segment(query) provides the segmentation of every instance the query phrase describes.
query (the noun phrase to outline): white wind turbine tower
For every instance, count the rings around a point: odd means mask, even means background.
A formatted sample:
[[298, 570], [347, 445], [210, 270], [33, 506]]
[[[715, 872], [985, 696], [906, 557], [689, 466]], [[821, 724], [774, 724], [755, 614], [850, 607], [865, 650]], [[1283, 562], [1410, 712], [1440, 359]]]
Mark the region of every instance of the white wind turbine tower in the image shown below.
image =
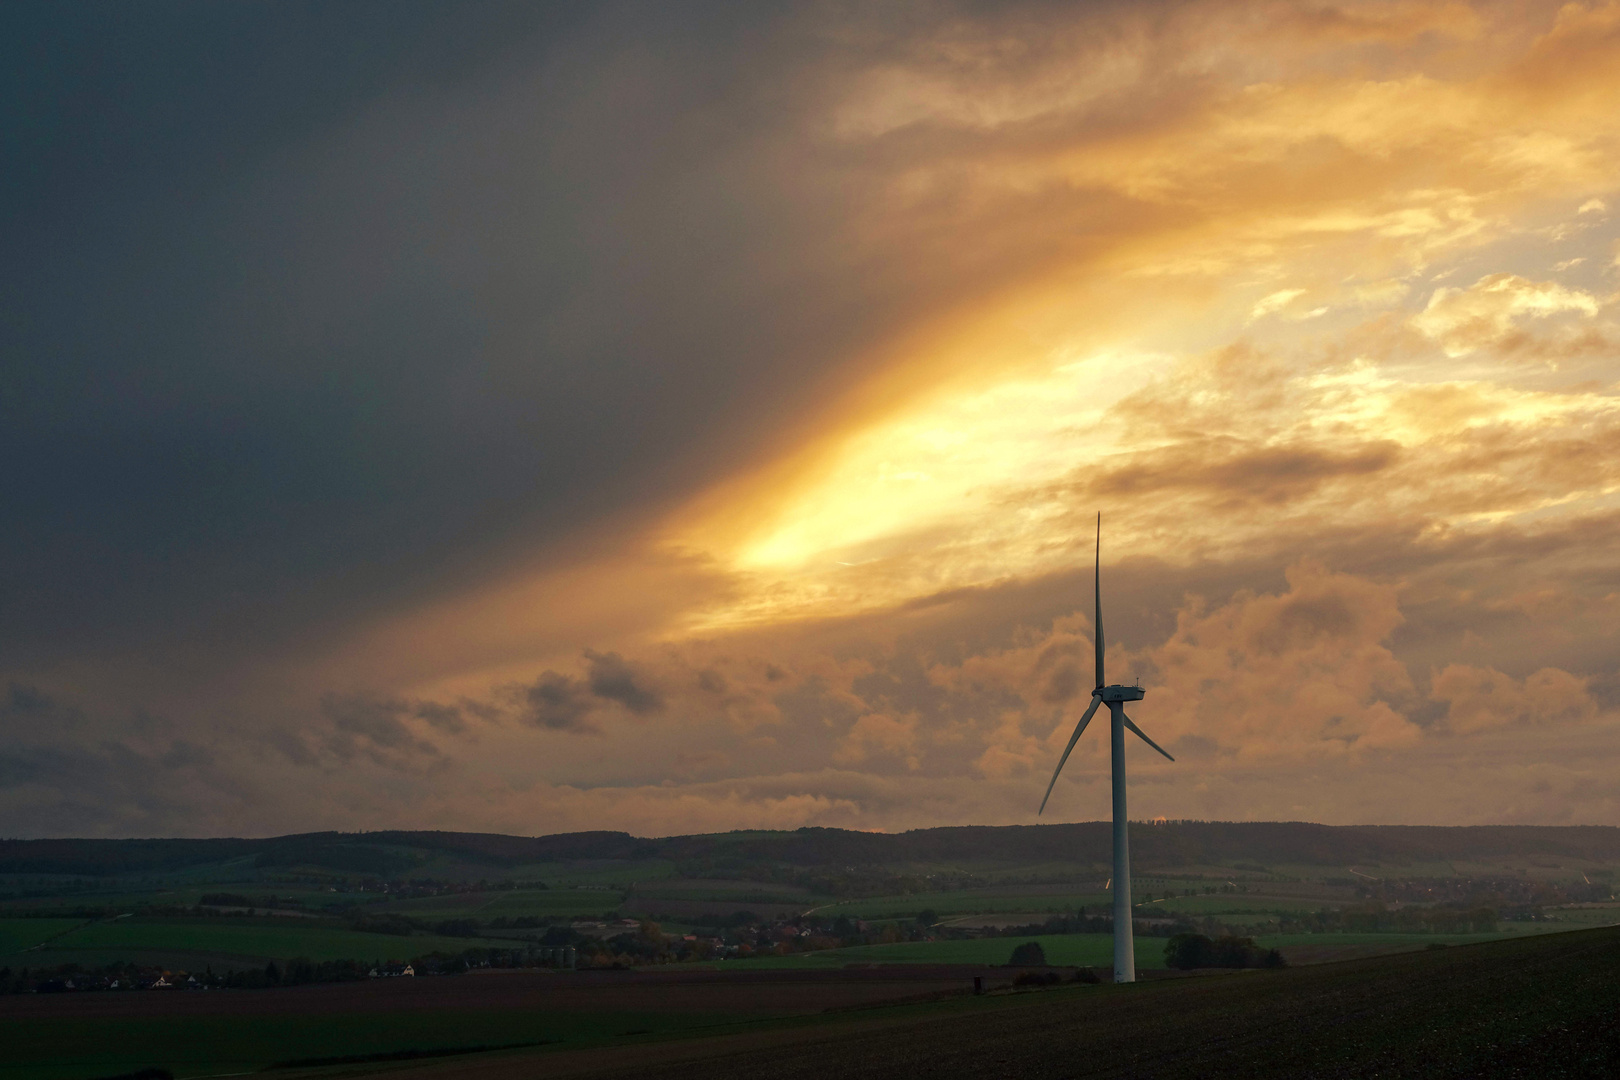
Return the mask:
[[1100, 596], [1100, 512], [1097, 527], [1096, 566], [1094, 572], [1095, 604], [1095, 660], [1096, 684], [1090, 704], [1080, 719], [1057, 765], [1038, 814], [1043, 811], [1063, 766], [1100, 704], [1107, 704], [1111, 715], [1112, 786], [1114, 982], [1134, 982], [1135, 976], [1127, 812], [1124, 732], [1128, 728], [1169, 760], [1175, 759], [1136, 726], [1124, 712], [1124, 702], [1142, 700], [1145, 692], [1140, 686], [1104, 685], [1104, 640]]

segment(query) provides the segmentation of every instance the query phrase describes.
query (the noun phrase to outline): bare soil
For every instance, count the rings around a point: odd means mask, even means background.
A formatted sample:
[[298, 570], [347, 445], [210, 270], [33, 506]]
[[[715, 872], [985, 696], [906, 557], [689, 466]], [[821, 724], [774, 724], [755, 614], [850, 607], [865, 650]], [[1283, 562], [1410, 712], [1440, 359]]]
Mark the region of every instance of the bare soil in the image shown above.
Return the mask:
[[973, 976], [994, 973], [993, 983], [1008, 983], [1017, 972], [1000, 969], [933, 965], [891, 966], [838, 970], [733, 970], [655, 969], [647, 971], [508, 972], [441, 977], [396, 978], [256, 990], [208, 991], [142, 991], [0, 996], [0, 1020], [54, 1017], [248, 1016], [351, 1013], [406, 1013], [418, 1011], [516, 1009], [569, 1012], [728, 1013], [743, 1017], [808, 1014], [971, 990]]

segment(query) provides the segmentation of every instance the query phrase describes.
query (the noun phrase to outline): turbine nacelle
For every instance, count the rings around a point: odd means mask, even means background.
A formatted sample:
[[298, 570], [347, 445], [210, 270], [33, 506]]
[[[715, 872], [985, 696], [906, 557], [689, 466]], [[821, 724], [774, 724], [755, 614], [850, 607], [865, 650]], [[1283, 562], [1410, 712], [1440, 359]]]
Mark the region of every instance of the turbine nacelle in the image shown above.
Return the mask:
[[1100, 697], [1103, 702], [1122, 702], [1143, 700], [1146, 691], [1140, 686], [1112, 685], [1098, 688], [1094, 692], [1094, 696]]

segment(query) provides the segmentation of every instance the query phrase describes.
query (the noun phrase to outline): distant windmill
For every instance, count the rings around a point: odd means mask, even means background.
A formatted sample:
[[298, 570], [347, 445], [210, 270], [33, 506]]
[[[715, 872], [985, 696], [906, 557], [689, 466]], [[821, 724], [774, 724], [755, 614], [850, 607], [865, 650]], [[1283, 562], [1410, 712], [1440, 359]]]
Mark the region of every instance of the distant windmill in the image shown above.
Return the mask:
[[1124, 731], [1126, 727], [1171, 761], [1172, 757], [1136, 726], [1124, 712], [1124, 702], [1142, 700], [1145, 692], [1140, 686], [1104, 685], [1104, 639], [1100, 595], [1100, 512], [1097, 527], [1096, 566], [1094, 572], [1095, 604], [1095, 660], [1096, 684], [1090, 705], [1080, 719], [1057, 765], [1038, 814], [1043, 811], [1063, 766], [1100, 704], [1107, 703], [1111, 716], [1113, 829], [1113, 874], [1114, 982], [1134, 982], [1135, 976], [1129, 853], [1128, 846]]

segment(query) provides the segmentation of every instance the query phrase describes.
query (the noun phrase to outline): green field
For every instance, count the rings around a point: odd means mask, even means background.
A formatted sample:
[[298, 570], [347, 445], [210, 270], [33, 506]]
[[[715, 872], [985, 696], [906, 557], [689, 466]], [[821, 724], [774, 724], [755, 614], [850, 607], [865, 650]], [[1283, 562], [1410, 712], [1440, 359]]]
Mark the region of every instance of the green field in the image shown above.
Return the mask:
[[145, 907], [192, 907], [198, 905], [205, 894], [221, 892], [239, 894], [253, 901], [255, 906], [264, 906], [264, 899], [272, 896], [283, 903], [288, 900], [318, 911], [329, 904], [363, 902], [373, 898], [374, 894], [354, 893], [338, 893], [329, 888], [313, 888], [306, 885], [291, 885], [268, 881], [226, 882], [137, 890], [125, 888], [67, 891], [56, 895], [15, 898], [0, 902], [0, 911], [8, 910], [93, 909], [97, 910], [132, 911]]
[[77, 919], [29, 918], [25, 919], [0, 919], [0, 958], [28, 950], [52, 938], [83, 924], [85, 920]]
[[551, 889], [564, 889], [579, 886], [603, 886], [622, 890], [638, 883], [676, 877], [675, 863], [665, 859], [627, 860], [597, 860], [580, 860], [572, 862], [539, 864], [505, 872], [501, 876], [519, 880], [543, 880]]
[[299, 957], [315, 960], [402, 960], [436, 951], [458, 954], [469, 948], [519, 946], [524, 943], [488, 938], [461, 938], [432, 935], [401, 936], [359, 932], [338, 927], [297, 925], [297, 920], [132, 917], [84, 924], [52, 940], [47, 947], [21, 954], [34, 943], [25, 924], [76, 925], [64, 920], [2, 920], [7, 939], [21, 943], [9, 956], [0, 954], [0, 964], [50, 966], [73, 962], [92, 967], [120, 961], [139, 963], [169, 963], [151, 958], [193, 955], [212, 963], [234, 961], [259, 964]]

